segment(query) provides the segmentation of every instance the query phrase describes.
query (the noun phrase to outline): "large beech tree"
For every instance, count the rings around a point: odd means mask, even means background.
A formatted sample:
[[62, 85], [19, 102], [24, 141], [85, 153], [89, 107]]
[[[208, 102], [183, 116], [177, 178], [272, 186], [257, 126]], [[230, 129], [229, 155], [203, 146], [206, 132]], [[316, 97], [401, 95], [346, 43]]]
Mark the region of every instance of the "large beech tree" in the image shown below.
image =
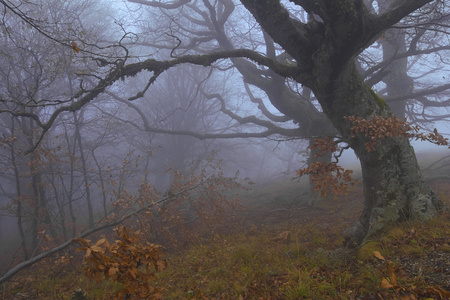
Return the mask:
[[[55, 108], [52, 114], [44, 120], [29, 112], [1, 110], [19, 116], [32, 118], [43, 130], [43, 134], [49, 130], [59, 114], [78, 110], [104, 92], [116, 82], [144, 71], [152, 72], [148, 82], [149, 86], [165, 71], [180, 64], [189, 63], [207, 67], [222, 59], [230, 58], [238, 69], [245, 67], [244, 60], [237, 62], [236, 58], [244, 58], [265, 67], [281, 78], [288, 78], [311, 90], [320, 104], [321, 109], [342, 137], [354, 150], [361, 162], [364, 184], [364, 210], [358, 223], [347, 236], [349, 244], [360, 244], [363, 239], [389, 222], [412, 218], [427, 219], [433, 217], [442, 205], [423, 179], [414, 152], [407, 138], [387, 138], [379, 141], [375, 151], [367, 151], [365, 144], [369, 139], [365, 135], [352, 132], [352, 124], [347, 117], [352, 116], [368, 119], [375, 117], [387, 117], [394, 114], [389, 107], [364, 81], [355, 64], [355, 58], [387, 29], [415, 11], [439, 1], [427, 0], [403, 0], [393, 1], [390, 7], [377, 14], [366, 6], [371, 1], [355, 0], [294, 0], [282, 2], [278, 0], [240, 0], [242, 4], [253, 16], [268, 37], [283, 49], [289, 59], [288, 63], [270, 55], [264, 55], [252, 49], [237, 49], [230, 47], [222, 40], [221, 50], [195, 55], [183, 55], [166, 60], [149, 59], [131, 62], [128, 50], [124, 45], [125, 39], [110, 47], [124, 53], [113, 58], [94, 45], [85, 43], [81, 50], [97, 62], [100, 68], [92, 85], [80, 85], [79, 91], [72, 96], [71, 101], [61, 101], [62, 105]], [[198, 138], [264, 136], [275, 133], [293, 137], [299, 135], [299, 130], [278, 127], [269, 122], [257, 121], [252, 117], [240, 119], [242, 123], [251, 122], [266, 127], [265, 131], [250, 134], [240, 133], [211, 134], [180, 131], [176, 134], [188, 134]], [[279, 97], [275, 94], [269, 98], [274, 107], [286, 115], [292, 114], [285, 97]], [[162, 3], [150, 1], [133, 0], [129, 2], [158, 5], [162, 8], [180, 7], [192, 1], [182, 0]], [[19, 10], [4, 1], [0, 1], [29, 24], [35, 26], [42, 33], [51, 36]], [[308, 22], [302, 22], [289, 13], [299, 9], [306, 11], [311, 17]], [[220, 29], [225, 21], [217, 17], [213, 23], [220, 43]], [[230, 10], [230, 1], [222, 1], [224, 14]], [[147, 91], [147, 86], [142, 92], [130, 96], [130, 101], [140, 97]], [[69, 41], [59, 41], [69, 47], [74, 47]], [[212, 5], [205, 0], [203, 4], [209, 9]], [[160, 129], [158, 133], [170, 133]]]
[[358, 223], [347, 238], [359, 244], [370, 233], [378, 229], [388, 222], [412, 218], [428, 219], [434, 216], [440, 204], [430, 187], [425, 182], [418, 166], [414, 151], [407, 138], [386, 138], [379, 142], [375, 151], [368, 152], [364, 144], [367, 140], [366, 136], [351, 133], [352, 124], [346, 117], [353, 116], [369, 119], [375, 116], [392, 116], [392, 110], [365, 84], [355, 66], [354, 58], [385, 30], [409, 14], [432, 1], [395, 1], [387, 12], [380, 15], [371, 14], [363, 1], [354, 0], [322, 1], [291, 1], [312, 14], [319, 15], [323, 22], [314, 21], [310, 24], [302, 24], [289, 17], [289, 12], [277, 1], [269, 1], [243, 0], [242, 2], [268, 34], [297, 61], [297, 73], [291, 77], [310, 88], [316, 96], [324, 112], [339, 132], [354, 150], [360, 160], [363, 174], [365, 203], [363, 212]]

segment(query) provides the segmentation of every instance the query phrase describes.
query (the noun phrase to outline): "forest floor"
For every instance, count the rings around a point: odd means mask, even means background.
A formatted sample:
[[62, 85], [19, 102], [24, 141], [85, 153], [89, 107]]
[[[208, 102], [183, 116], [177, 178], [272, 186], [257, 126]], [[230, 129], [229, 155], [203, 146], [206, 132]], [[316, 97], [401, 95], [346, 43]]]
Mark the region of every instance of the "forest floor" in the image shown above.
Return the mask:
[[[232, 224], [220, 228], [208, 229], [210, 233], [180, 249], [168, 248], [164, 253], [169, 268], [158, 274], [158, 279], [150, 284], [161, 289], [164, 299], [403, 299], [450, 299], [450, 214], [446, 212], [430, 222], [409, 222], [390, 227], [354, 251], [342, 248], [343, 232], [355, 223], [362, 209], [362, 193], [360, 188], [350, 191], [349, 195], [337, 197], [332, 196], [322, 199], [313, 207], [305, 207], [301, 192], [295, 182], [289, 180], [263, 187], [256, 187], [244, 194], [243, 208], [238, 212]], [[90, 299], [105, 299], [107, 293], [111, 294], [121, 286], [110, 281], [94, 282], [85, 277], [82, 270], [82, 254], [73, 253], [69, 262], [51, 258], [44, 260], [21, 272], [0, 288], [0, 299], [68, 299], [76, 289], [81, 288], [86, 291]], [[450, 184], [446, 179], [433, 182], [434, 191], [449, 206]]]

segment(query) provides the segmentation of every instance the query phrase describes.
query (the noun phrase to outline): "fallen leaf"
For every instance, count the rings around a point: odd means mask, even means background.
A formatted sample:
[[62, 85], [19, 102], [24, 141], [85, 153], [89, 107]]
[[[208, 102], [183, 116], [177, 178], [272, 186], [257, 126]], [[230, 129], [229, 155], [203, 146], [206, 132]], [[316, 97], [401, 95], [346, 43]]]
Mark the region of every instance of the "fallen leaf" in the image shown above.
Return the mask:
[[381, 282], [381, 288], [383, 288], [387, 289], [395, 287], [386, 279], [384, 277]]
[[385, 261], [385, 259], [381, 254], [379, 251], [374, 251], [373, 253], [375, 256], [376, 257], [381, 260]]
[[396, 287], [397, 285], [396, 277], [394, 269], [391, 263], [392, 262], [389, 262], [387, 263], [389, 271], [389, 276], [392, 284]]

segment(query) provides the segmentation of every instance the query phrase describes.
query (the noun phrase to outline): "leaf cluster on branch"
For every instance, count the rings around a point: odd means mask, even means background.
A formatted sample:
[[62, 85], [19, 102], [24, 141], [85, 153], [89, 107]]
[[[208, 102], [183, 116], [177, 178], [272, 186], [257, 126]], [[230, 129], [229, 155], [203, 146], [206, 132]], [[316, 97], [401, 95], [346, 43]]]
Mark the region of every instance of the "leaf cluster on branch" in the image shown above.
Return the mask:
[[[393, 116], [375, 116], [368, 120], [360, 117], [350, 116], [346, 117], [352, 124], [351, 131], [352, 133], [351, 138], [356, 138], [357, 135], [363, 135], [367, 140], [364, 144], [366, 151], [370, 152], [375, 151], [378, 143], [382, 140], [389, 138], [407, 138], [424, 141], [428, 141], [437, 145], [448, 146], [448, 139], [443, 137], [436, 129], [429, 133], [419, 132], [420, 128], [409, 124], [405, 119], [401, 120]], [[329, 163], [319, 161], [311, 163], [308, 167], [301, 169], [297, 171], [297, 176], [311, 175], [311, 180], [314, 185], [314, 191], [321, 191], [321, 196], [326, 196], [329, 190], [335, 195], [347, 194], [350, 186], [354, 186], [360, 182], [351, 177], [353, 170], [347, 170], [340, 166], [337, 160], [340, 155], [335, 155], [336, 161]], [[310, 147], [311, 150], [317, 150], [316, 157], [323, 156], [330, 152], [334, 153], [338, 151], [338, 142], [331, 137], [324, 137], [315, 140]]]
[[418, 126], [414, 126], [408, 123], [406, 119], [401, 120], [393, 116], [386, 117], [384, 116], [375, 116], [368, 120], [359, 117], [351, 116], [345, 117], [351, 122], [353, 126], [351, 130], [353, 134], [351, 138], [355, 138], [357, 134], [362, 134], [369, 139], [364, 144], [368, 152], [376, 151], [376, 146], [379, 141], [388, 138], [400, 138], [404, 137], [424, 141], [428, 141], [437, 145], [448, 145], [448, 139], [445, 138], [435, 129], [430, 133], [419, 132], [420, 128]]
[[360, 182], [351, 177], [352, 172], [354, 171], [345, 169], [337, 164], [336, 162], [329, 163], [323, 162], [315, 162], [306, 168], [298, 170], [297, 173], [298, 176], [311, 175], [311, 180], [314, 185], [314, 191], [320, 191], [322, 196], [327, 196], [329, 191], [335, 195], [339, 195], [343, 194], [347, 196], [350, 186], [355, 186]]
[[79, 237], [77, 240], [82, 246], [77, 250], [86, 252], [84, 260], [85, 264], [84, 270], [87, 277], [99, 283], [103, 278], [107, 280], [111, 278], [114, 281], [121, 284], [121, 288], [113, 295], [113, 299], [120, 299], [137, 296], [141, 298], [147, 298], [158, 299], [162, 298], [161, 290], [150, 285], [148, 283], [156, 280], [156, 273], [163, 270], [167, 267], [167, 263], [162, 257], [162, 253], [161, 246], [149, 243], [143, 240], [142, 235], [139, 231], [131, 232], [124, 226], [120, 226], [114, 230], [119, 239], [110, 244], [106, 238], [102, 238], [93, 244], [89, 241]]
[[[322, 196], [327, 196], [329, 191], [335, 195], [347, 194], [350, 186], [354, 186], [360, 182], [351, 177], [352, 172], [354, 171], [345, 169], [339, 165], [337, 160], [338, 156], [335, 156], [336, 161], [329, 163], [321, 161], [316, 161], [312, 163], [307, 167], [297, 171], [297, 176], [309, 175], [314, 186], [314, 191], [320, 191]], [[325, 156], [329, 152], [335, 153], [334, 152], [338, 151], [338, 142], [331, 137], [327, 136], [314, 140], [310, 147], [311, 150], [317, 150], [315, 157]]]

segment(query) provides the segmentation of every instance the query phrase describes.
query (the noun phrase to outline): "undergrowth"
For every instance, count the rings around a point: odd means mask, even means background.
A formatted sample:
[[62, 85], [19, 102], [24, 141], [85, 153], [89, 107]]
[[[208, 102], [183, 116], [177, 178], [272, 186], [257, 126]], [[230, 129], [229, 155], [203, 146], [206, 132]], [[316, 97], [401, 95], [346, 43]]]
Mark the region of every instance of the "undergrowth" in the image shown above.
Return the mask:
[[[272, 210], [236, 223], [234, 228], [225, 232], [216, 232], [206, 235], [184, 248], [162, 252], [168, 265], [151, 284], [160, 291], [165, 299], [448, 299], [450, 287], [449, 275], [450, 247], [450, 228], [448, 211], [430, 222], [408, 222], [390, 227], [354, 251], [342, 249], [342, 231], [357, 219], [358, 213], [355, 209], [359, 204], [356, 195], [351, 198], [326, 198], [315, 208], [292, 210]], [[75, 252], [65, 256], [42, 261], [4, 284], [0, 293], [0, 299], [68, 299], [76, 289], [81, 288], [87, 293], [90, 299], [104, 299], [106, 294], [113, 294], [124, 286], [109, 279], [97, 283], [84, 277], [82, 258]]]

